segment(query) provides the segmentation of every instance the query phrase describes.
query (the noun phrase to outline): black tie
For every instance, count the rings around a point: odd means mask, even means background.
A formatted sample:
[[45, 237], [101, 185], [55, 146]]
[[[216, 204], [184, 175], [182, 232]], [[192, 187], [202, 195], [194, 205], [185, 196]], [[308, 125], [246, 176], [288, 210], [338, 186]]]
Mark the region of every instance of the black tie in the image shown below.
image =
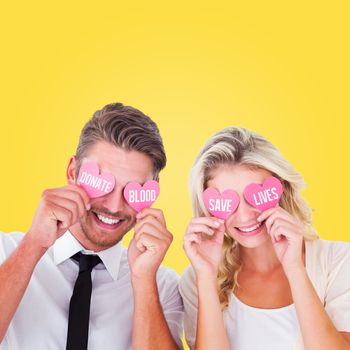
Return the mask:
[[102, 262], [100, 258], [96, 255], [87, 255], [80, 252], [71, 257], [75, 260], [79, 262], [79, 274], [75, 283], [73, 293], [70, 302], [67, 341], [66, 350], [87, 350], [89, 323], [90, 309], [91, 293], [92, 289], [91, 272], [96, 265]]

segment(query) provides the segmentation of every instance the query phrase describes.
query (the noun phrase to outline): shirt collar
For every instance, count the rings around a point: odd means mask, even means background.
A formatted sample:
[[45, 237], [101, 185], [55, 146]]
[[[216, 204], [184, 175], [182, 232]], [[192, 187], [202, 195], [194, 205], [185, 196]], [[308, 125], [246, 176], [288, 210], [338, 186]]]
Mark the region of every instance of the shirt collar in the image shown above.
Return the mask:
[[105, 267], [113, 279], [113, 280], [117, 280], [119, 271], [121, 258], [122, 254], [122, 241], [113, 246], [107, 249], [100, 251], [96, 253], [85, 249], [68, 229], [61, 237], [57, 239], [53, 246], [53, 251], [54, 261], [57, 266], [64, 261], [68, 259], [76, 253], [81, 251], [88, 254], [94, 254], [98, 255], [101, 259]]

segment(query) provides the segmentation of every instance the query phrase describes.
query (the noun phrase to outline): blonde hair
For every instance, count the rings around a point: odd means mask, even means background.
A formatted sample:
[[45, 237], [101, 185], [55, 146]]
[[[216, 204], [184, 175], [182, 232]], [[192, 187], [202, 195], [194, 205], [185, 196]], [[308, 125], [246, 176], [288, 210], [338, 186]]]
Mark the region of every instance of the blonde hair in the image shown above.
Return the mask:
[[[199, 154], [191, 170], [190, 183], [190, 189], [194, 216], [209, 216], [202, 199], [202, 194], [206, 187], [212, 171], [224, 164], [239, 164], [254, 168], [264, 169], [270, 172], [282, 181], [284, 189], [280, 202], [280, 206], [297, 218], [305, 225], [304, 239], [313, 240], [318, 238], [311, 219], [312, 210], [300, 195], [300, 191], [305, 185], [302, 177], [282, 155], [274, 145], [263, 137], [256, 133], [243, 128], [235, 127], [229, 127], [220, 131], [210, 138]], [[222, 309], [227, 308], [229, 295], [237, 285], [237, 279], [241, 266], [239, 255], [239, 247], [236, 241], [225, 232], [221, 261], [217, 277], [219, 297]]]

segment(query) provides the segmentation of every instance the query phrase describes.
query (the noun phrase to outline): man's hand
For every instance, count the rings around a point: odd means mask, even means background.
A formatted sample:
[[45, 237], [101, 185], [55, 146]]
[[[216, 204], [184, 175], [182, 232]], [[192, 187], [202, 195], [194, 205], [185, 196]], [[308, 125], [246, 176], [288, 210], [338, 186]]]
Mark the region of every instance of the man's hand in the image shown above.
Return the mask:
[[90, 209], [89, 198], [83, 189], [76, 185], [72, 184], [59, 188], [45, 190], [42, 195], [31, 226], [27, 234], [30, 239], [41, 248], [46, 249], [50, 247], [68, 228], [74, 224]]
[[128, 250], [128, 259], [133, 279], [141, 280], [154, 279], [158, 269], [173, 239], [172, 234], [167, 230], [164, 216], [162, 210], [151, 208], [146, 208], [136, 215], [137, 221], [135, 227], [135, 233]]
[[160, 301], [156, 278], [156, 274], [161, 263], [172, 241], [173, 237], [171, 233], [167, 230], [163, 213], [160, 209], [146, 208], [136, 215], [135, 233], [128, 250], [128, 259], [131, 272], [131, 279], [133, 287], [134, 303], [133, 331], [132, 338], [132, 348], [136, 350], [143, 349], [163, 349], [176, 350], [177, 346], [172, 336], [166, 321]]

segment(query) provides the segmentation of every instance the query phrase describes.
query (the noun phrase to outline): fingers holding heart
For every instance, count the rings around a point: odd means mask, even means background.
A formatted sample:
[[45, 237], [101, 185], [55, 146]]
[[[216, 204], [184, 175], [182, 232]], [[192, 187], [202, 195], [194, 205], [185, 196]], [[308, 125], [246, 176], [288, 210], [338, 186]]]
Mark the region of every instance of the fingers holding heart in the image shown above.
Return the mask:
[[138, 237], [135, 237], [136, 244], [136, 248], [142, 253], [147, 251], [153, 253], [151, 254], [156, 254], [160, 245], [162, 244], [162, 240], [154, 236], [147, 233], [142, 232]]
[[86, 206], [86, 209], [89, 210], [90, 199], [86, 192], [80, 186], [73, 184], [71, 184], [66, 186], [67, 190], [69, 190], [78, 193]]
[[211, 246], [221, 246], [223, 242], [225, 229], [224, 222], [222, 219], [218, 219], [214, 217], [195, 217], [197, 218], [192, 218], [186, 230], [183, 240], [183, 244], [186, 252], [189, 249], [193, 250], [193, 248], [197, 245], [202, 247], [204, 245], [208, 246], [208, 244]]
[[143, 253], [147, 251], [147, 252], [151, 252], [154, 256], [160, 250], [164, 251], [166, 250], [168, 246], [166, 242], [165, 241], [160, 239], [153, 235], [143, 232], [136, 237], [137, 236], [134, 237], [136, 245], [136, 247], [139, 251]]
[[[51, 212], [56, 220], [64, 223], [63, 227], [68, 227], [77, 222], [79, 218], [85, 214], [85, 209], [80, 207], [76, 202], [66, 198], [53, 195], [51, 197], [51, 205], [54, 207]], [[62, 215], [63, 211], [66, 214]], [[64, 218], [64, 220], [61, 219]]]
[[82, 189], [77, 190], [77, 186], [67, 186], [63, 188], [45, 190], [42, 195], [40, 206], [42, 208], [48, 213], [50, 219], [57, 221], [59, 224], [60, 228], [67, 228], [77, 222], [79, 218], [86, 214], [86, 211], [89, 205], [87, 196]]
[[204, 233], [210, 236], [214, 235], [215, 231], [214, 228], [212, 228], [204, 224], [189, 224], [187, 228], [186, 234], [189, 234], [194, 233], [199, 235], [202, 233]]
[[290, 240], [294, 239], [298, 239], [301, 235], [295, 232], [295, 226], [291, 224], [291, 223], [281, 219], [276, 219], [272, 225], [271, 226], [269, 231], [272, 239], [274, 243], [278, 243], [282, 240], [286, 239]]
[[280, 242], [283, 238], [295, 238], [302, 237], [302, 224], [295, 218], [287, 212], [281, 207], [270, 209], [265, 212], [261, 215], [259, 219], [260, 221], [265, 219], [265, 224], [267, 231], [273, 239], [274, 243]]
[[135, 238], [139, 236], [142, 232], [147, 233], [156, 237], [160, 239], [164, 239], [165, 240], [170, 244], [172, 241], [173, 237], [172, 235], [166, 228], [156, 217], [149, 215], [142, 219], [137, 222], [135, 226]]
[[204, 233], [210, 236], [214, 235], [214, 234], [218, 228], [219, 229], [222, 225], [223, 227], [223, 220], [214, 218], [212, 217], [197, 217], [199, 218], [194, 218], [192, 219], [187, 227], [185, 235], [186, 234], [194, 233], [199, 234]]
[[169, 245], [171, 243], [172, 239], [172, 234], [161, 226], [159, 228], [159, 223], [155, 222], [143, 222], [142, 224], [141, 222], [137, 229], [135, 229], [135, 234], [134, 236], [136, 240], [142, 233], [146, 233], [155, 237], [162, 240], [169, 241]]
[[65, 230], [69, 227], [74, 223], [74, 215], [71, 210], [52, 202], [48, 202], [47, 205], [47, 209], [49, 214], [49, 218], [57, 222], [59, 231], [60, 229]]
[[137, 232], [142, 231], [142, 227], [147, 224], [149, 224], [153, 226], [160, 232], [164, 231], [165, 229], [163, 225], [154, 217], [149, 215], [142, 219], [137, 221], [134, 228], [135, 232]]
[[79, 195], [80, 194], [73, 193], [65, 194], [64, 192], [57, 194], [53, 193], [50, 197], [50, 201], [58, 205], [71, 211], [72, 215], [72, 220], [71, 224], [73, 224], [77, 222], [79, 218], [80, 218], [86, 214], [86, 208], [83, 201], [81, 199]]
[[196, 253], [196, 250], [192, 249], [194, 248], [193, 245], [195, 244], [199, 244], [203, 241], [202, 240], [201, 236], [195, 233], [189, 233], [185, 235], [183, 239], [183, 246], [186, 252], [192, 251], [190, 252], [195, 253]]
[[148, 216], [152, 216], [156, 219], [166, 228], [166, 223], [164, 215], [162, 210], [154, 208], [146, 208], [144, 209], [136, 215], [137, 220], [141, 220]]
[[195, 218], [192, 218], [186, 230], [183, 240], [183, 247], [198, 277], [198, 274], [206, 277], [211, 276], [216, 279], [218, 268], [222, 254], [222, 246], [224, 238], [225, 226], [223, 220], [212, 217], [199, 217]]

